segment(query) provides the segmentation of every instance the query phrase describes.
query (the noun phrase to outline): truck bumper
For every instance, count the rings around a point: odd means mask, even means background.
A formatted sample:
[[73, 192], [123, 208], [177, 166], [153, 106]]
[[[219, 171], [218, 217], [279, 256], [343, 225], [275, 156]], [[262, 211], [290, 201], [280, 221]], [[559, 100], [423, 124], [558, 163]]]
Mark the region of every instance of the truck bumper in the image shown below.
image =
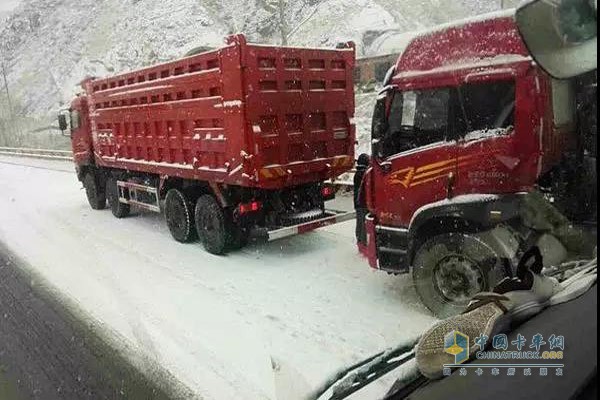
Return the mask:
[[409, 233], [408, 229], [381, 225], [376, 224], [373, 216], [369, 215], [366, 219], [367, 240], [366, 253], [371, 268], [382, 270], [394, 273], [407, 273], [409, 270], [409, 262], [408, 258], [409, 246]]
[[365, 225], [367, 240], [367, 244], [361, 252], [365, 251], [370, 267], [374, 269], [379, 269], [377, 257], [376, 234], [376, 230], [374, 218], [370, 213], [365, 219]]
[[311, 221], [291, 226], [283, 227], [271, 230], [264, 228], [260, 228], [254, 229], [251, 233], [252, 240], [260, 242], [269, 242], [304, 233], [323, 227], [351, 220], [356, 218], [356, 214], [354, 211], [350, 212], [343, 212], [332, 210], [325, 210], [325, 217]]

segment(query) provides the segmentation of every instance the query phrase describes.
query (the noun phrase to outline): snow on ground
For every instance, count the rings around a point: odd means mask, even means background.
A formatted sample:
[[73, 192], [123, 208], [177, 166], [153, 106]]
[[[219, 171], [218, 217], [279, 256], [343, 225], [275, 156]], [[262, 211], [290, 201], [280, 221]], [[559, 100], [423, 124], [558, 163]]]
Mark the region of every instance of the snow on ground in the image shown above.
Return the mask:
[[[435, 321], [418, 302], [408, 276], [393, 277], [369, 269], [354, 247], [352, 222], [270, 244], [253, 246], [220, 258], [206, 253], [199, 244], [181, 244], [172, 240], [162, 217], [156, 214], [137, 215], [121, 220], [114, 219], [109, 211], [91, 211], [69, 163], [0, 157], [0, 240], [25, 259], [32, 268], [117, 340], [124, 340], [139, 356], [158, 362], [200, 397], [207, 399], [275, 399], [270, 359], [282, 360], [314, 388], [335, 371], [385, 348], [405, 342], [417, 336]], [[383, 393], [382, 383], [366, 395], [359, 392], [355, 398], [372, 398]]]

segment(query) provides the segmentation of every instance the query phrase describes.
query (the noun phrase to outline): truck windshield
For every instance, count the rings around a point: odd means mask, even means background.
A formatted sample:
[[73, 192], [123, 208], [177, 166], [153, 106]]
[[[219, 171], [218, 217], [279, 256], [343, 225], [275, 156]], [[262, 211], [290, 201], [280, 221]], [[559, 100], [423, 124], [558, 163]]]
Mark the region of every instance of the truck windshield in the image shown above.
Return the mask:
[[488, 135], [492, 130], [501, 133], [514, 124], [515, 86], [513, 81], [496, 81], [483, 83], [467, 84], [454, 88], [441, 88], [429, 90], [394, 92], [387, 118], [387, 129], [381, 142], [380, 156], [386, 157], [406, 151], [431, 144], [462, 137], [468, 140], [484, 132]]
[[394, 92], [388, 116], [388, 129], [382, 142], [381, 154], [385, 157], [432, 143], [445, 140], [447, 136], [449, 120], [450, 100], [452, 89], [442, 88], [443, 89], [398, 92]]

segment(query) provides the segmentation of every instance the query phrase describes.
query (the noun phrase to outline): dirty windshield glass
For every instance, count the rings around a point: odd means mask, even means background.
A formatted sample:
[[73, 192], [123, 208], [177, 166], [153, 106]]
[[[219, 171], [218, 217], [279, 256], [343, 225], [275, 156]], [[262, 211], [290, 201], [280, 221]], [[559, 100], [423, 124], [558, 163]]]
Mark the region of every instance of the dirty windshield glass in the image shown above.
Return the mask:
[[445, 89], [399, 92], [394, 93], [388, 117], [389, 125], [385, 138], [384, 147], [384, 154], [388, 156], [421, 146], [445, 140], [448, 130], [451, 89]]
[[0, 400], [295, 400], [486, 399], [541, 398], [553, 400], [591, 398], [596, 377], [597, 136], [596, 0], [0, 0]]

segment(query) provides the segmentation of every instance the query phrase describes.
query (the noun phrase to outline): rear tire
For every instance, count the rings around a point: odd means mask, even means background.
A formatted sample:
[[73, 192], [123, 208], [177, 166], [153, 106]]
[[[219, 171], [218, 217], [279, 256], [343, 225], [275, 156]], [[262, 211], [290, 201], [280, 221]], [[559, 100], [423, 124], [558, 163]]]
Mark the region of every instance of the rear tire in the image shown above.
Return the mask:
[[197, 233], [205, 248], [209, 253], [217, 255], [222, 255], [226, 252], [227, 246], [230, 241], [229, 235], [227, 231], [227, 222], [224, 210], [220, 206], [214, 198], [210, 195], [203, 195], [197, 201], [195, 209], [195, 222]]
[[83, 183], [86, 193], [87, 199], [92, 209], [97, 210], [102, 210], [106, 208], [106, 187], [98, 176], [92, 172], [89, 172], [84, 175]]
[[115, 217], [120, 219], [128, 216], [130, 212], [130, 205], [119, 202], [119, 190], [117, 184], [117, 179], [110, 177], [107, 182], [107, 188], [106, 188], [108, 200], [112, 213]]
[[197, 236], [194, 218], [194, 206], [184, 194], [184, 193], [177, 189], [170, 189], [167, 193], [165, 200], [165, 218], [170, 231], [173, 238], [179, 242], [186, 243], [196, 240]]
[[232, 233], [229, 236], [228, 250], [240, 250], [248, 244], [249, 240], [249, 234], [248, 230], [241, 227], [237, 225], [233, 222], [231, 222], [230, 227]]
[[455, 232], [437, 235], [422, 243], [417, 249], [412, 263], [413, 267], [412, 275], [415, 288], [422, 302], [439, 318], [445, 318], [461, 313], [466, 307], [471, 298], [477, 293], [488, 290], [496, 284], [494, 270], [501, 265], [502, 260], [488, 244], [469, 234]]

